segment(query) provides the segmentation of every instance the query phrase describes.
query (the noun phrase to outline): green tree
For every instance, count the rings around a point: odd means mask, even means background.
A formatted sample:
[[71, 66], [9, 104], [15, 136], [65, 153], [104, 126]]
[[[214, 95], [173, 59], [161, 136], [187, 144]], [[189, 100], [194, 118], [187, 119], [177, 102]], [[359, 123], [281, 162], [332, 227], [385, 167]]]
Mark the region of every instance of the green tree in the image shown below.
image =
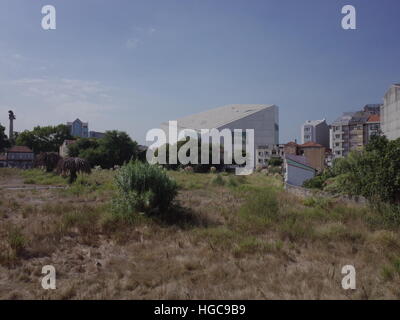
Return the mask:
[[103, 156], [101, 167], [110, 168], [116, 165], [120, 166], [127, 162], [131, 160], [136, 160], [138, 155], [138, 144], [130, 138], [128, 134], [124, 132], [120, 131], [112, 130], [114, 131], [107, 131], [102, 139], [99, 139], [99, 151]]
[[[208, 144], [209, 152], [209, 156], [208, 163], [204, 164], [201, 164], [201, 152], [202, 148], [208, 148], [205, 144], [203, 146], [201, 139], [197, 140], [198, 153], [197, 155], [198, 163], [190, 163], [187, 165], [193, 167], [195, 172], [202, 173], [209, 172], [211, 167], [215, 167], [217, 170], [221, 170], [223, 166], [224, 160], [224, 148], [220, 145], [213, 144]], [[157, 156], [160, 154], [165, 153], [166, 163], [162, 166], [170, 170], [176, 170], [184, 166], [177, 158], [176, 164], [171, 164], [170, 157], [170, 153], [171, 145], [167, 143], [155, 151], [154, 155]], [[220, 161], [217, 165], [212, 163], [212, 157], [213, 147], [218, 149], [220, 153]], [[188, 137], [184, 140], [181, 140], [177, 142], [176, 150], [179, 152], [181, 149], [190, 139]], [[190, 152], [189, 149], [186, 153], [186, 156], [190, 157]]]
[[138, 153], [138, 144], [130, 138], [128, 134], [124, 132], [113, 130], [115, 131], [107, 131], [102, 139], [93, 139], [83, 138], [68, 147], [68, 155], [71, 157], [79, 157], [87, 160], [91, 166], [95, 166], [99, 165], [103, 168], [113, 168], [116, 164], [120, 166], [129, 161], [137, 159]]
[[8, 138], [6, 134], [5, 133], [5, 127], [0, 124], [0, 152], [4, 152], [5, 149], [10, 147], [10, 143]]
[[387, 202], [390, 203], [400, 203], [400, 139], [390, 141], [385, 137], [376, 136], [372, 138], [370, 143], [365, 148], [365, 150], [352, 152], [346, 157], [335, 160], [329, 174], [320, 175], [306, 182], [304, 186], [313, 186], [318, 187], [325, 186], [324, 190], [352, 195], [360, 195], [365, 197], [373, 203]]
[[60, 147], [65, 140], [72, 139], [69, 129], [66, 125], [61, 124], [57, 126], [48, 126], [44, 127], [36, 126], [32, 131], [26, 130], [20, 133], [16, 139], [16, 145], [22, 145], [27, 146], [33, 150], [37, 154], [41, 152], [58, 152]]
[[68, 155], [71, 157], [78, 157], [80, 154], [82, 152], [89, 149], [97, 149], [99, 145], [97, 139], [85, 138], [79, 138], [76, 142], [68, 146]]

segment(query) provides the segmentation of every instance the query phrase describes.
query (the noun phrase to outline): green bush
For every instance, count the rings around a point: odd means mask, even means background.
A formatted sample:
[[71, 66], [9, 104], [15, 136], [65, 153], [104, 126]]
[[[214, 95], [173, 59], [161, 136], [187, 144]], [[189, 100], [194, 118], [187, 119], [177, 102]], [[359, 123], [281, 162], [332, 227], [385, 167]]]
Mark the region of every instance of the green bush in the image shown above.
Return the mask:
[[389, 141], [385, 136], [374, 136], [366, 147], [361, 151], [354, 151], [344, 158], [335, 159], [333, 166], [330, 170], [327, 170], [320, 175], [306, 182], [304, 186], [312, 188], [324, 188], [325, 191], [350, 195], [355, 196], [363, 196], [372, 203], [377, 203], [381, 202], [395, 204], [400, 204], [400, 139]]
[[325, 181], [324, 177], [321, 176], [317, 176], [315, 177], [305, 181], [303, 184], [304, 187], [312, 189], [323, 189], [323, 188]]
[[178, 187], [176, 182], [168, 177], [165, 171], [158, 166], [138, 161], [132, 161], [121, 167], [115, 177], [116, 186], [119, 192], [119, 197], [113, 202], [114, 209], [118, 212], [129, 216], [136, 212], [150, 213], [157, 211], [161, 212], [166, 210], [171, 206], [172, 202], [177, 194]]
[[283, 163], [283, 159], [281, 158], [276, 157], [272, 157], [268, 162], [269, 165], [277, 167], [282, 165]]

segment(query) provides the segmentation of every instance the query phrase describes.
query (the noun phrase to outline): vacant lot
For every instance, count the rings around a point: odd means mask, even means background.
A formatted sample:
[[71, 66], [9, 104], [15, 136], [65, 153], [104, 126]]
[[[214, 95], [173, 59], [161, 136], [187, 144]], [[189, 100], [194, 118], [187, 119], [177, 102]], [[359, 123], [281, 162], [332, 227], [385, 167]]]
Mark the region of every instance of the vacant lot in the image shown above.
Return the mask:
[[[121, 223], [112, 218], [110, 204], [116, 192], [113, 186], [113, 171], [99, 170], [89, 176], [79, 177], [76, 183], [65, 189], [34, 189], [38, 185], [66, 186], [64, 179], [35, 170], [24, 172], [16, 170], [0, 169], [0, 299], [309, 299], [396, 299], [400, 298], [400, 240], [399, 227], [386, 217], [369, 208], [317, 198], [299, 199], [284, 192], [280, 180], [260, 173], [247, 177], [238, 177], [231, 175], [199, 174], [176, 172], [168, 173], [180, 184], [180, 191], [173, 210], [161, 217], [147, 217], [138, 214], [133, 224]], [[47, 291], [40, 286], [43, 265], [53, 265], [57, 272], [57, 290]], [[357, 290], [342, 290], [342, 267], [349, 264], [355, 266], [357, 273]], [[29, 187], [25, 189], [10, 189], [11, 185]]]

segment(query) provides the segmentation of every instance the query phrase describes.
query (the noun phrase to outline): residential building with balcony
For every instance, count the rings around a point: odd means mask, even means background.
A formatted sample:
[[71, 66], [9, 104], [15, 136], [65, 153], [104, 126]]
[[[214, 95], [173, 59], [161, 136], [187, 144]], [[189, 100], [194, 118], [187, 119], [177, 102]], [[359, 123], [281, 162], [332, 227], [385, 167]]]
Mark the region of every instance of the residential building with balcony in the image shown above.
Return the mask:
[[352, 112], [347, 112], [337, 119], [331, 124], [330, 139], [331, 140], [330, 145], [332, 152], [334, 158], [343, 157], [347, 156], [351, 151], [360, 150], [368, 143], [372, 135], [379, 133], [380, 129], [379, 118], [379, 114], [381, 105], [377, 104], [369, 104], [364, 107], [362, 111]]

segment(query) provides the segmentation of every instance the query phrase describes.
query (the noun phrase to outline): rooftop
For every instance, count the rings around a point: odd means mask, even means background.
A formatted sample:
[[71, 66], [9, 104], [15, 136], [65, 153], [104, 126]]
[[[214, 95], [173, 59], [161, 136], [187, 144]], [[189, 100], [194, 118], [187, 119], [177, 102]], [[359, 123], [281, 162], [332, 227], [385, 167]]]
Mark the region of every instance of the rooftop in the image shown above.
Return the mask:
[[287, 155], [286, 153], [285, 158], [292, 161], [303, 165], [309, 167], [313, 169], [309, 164], [307, 158], [303, 156], [288, 154]]
[[7, 153], [30, 153], [34, 152], [28, 147], [26, 146], [15, 146], [11, 147], [11, 148], [7, 150]]
[[308, 142], [301, 145], [298, 146], [300, 147], [314, 147], [325, 148], [322, 145], [314, 142], [309, 141], [311, 142]]
[[331, 124], [333, 125], [348, 125], [351, 120], [355, 113], [356, 112], [346, 112], [344, 113]]
[[326, 121], [327, 120], [323, 119], [321, 120], [308, 120], [303, 124], [306, 125], [310, 125], [315, 126], [322, 123]]
[[[219, 128], [227, 124], [263, 110], [268, 109], [274, 107], [274, 105], [248, 104], [235, 104], [220, 107], [178, 119], [178, 127], [182, 128], [199, 129], [206, 129]], [[167, 123], [163, 123], [163, 125], [167, 125]]]
[[72, 122], [67, 122], [67, 125], [71, 125], [75, 122], [79, 122], [80, 123], [84, 126], [88, 126], [88, 122], [83, 122], [78, 118]]
[[380, 116], [378, 115], [372, 115], [368, 118], [367, 122], [380, 122]]

